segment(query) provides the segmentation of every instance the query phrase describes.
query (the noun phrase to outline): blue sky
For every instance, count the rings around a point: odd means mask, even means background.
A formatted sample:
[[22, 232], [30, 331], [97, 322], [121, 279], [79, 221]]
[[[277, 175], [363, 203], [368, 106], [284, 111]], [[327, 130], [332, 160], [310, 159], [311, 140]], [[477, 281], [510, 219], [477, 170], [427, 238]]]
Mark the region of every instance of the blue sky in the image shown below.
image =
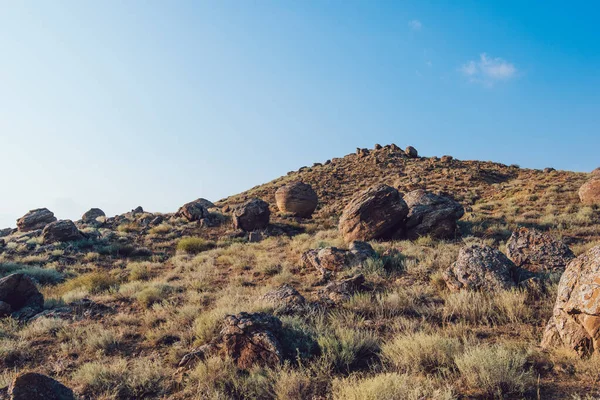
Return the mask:
[[490, 160], [527, 167], [589, 171], [599, 166], [598, 150], [600, 146], [600, 28], [596, 25], [600, 7], [593, 2], [451, 1], [172, 1], [105, 1], [3, 1], [0, 10], [0, 160], [2, 164], [0, 226], [15, 226], [15, 219], [34, 207], [48, 207], [60, 218], [76, 219], [90, 207], [101, 207], [111, 216], [141, 205], [149, 211], [169, 212], [198, 196], [214, 200], [234, 194], [296, 169], [377, 144], [413, 145], [425, 156], [450, 154], [460, 159]]

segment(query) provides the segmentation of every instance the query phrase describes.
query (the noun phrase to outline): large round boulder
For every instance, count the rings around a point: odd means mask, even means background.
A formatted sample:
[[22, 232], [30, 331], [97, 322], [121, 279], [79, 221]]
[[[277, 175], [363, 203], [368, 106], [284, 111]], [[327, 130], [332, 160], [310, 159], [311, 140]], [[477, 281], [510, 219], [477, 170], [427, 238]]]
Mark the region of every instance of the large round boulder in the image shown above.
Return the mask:
[[200, 221], [200, 220], [208, 217], [209, 213], [205, 205], [204, 199], [199, 199], [185, 204], [177, 211], [176, 216], [184, 218], [191, 222], [194, 221]]
[[449, 239], [456, 237], [457, 227], [457, 220], [461, 218], [464, 214], [464, 209], [461, 204], [447, 197], [437, 195], [433, 193], [422, 190], [415, 190], [405, 195], [404, 198], [409, 210], [405, 226], [405, 234], [407, 238], [413, 240], [421, 236], [430, 236], [437, 239]]
[[575, 256], [568, 246], [562, 241], [549, 234], [535, 229], [525, 228], [520, 228], [511, 235], [506, 245], [506, 250], [508, 258], [512, 260], [516, 266], [535, 273], [562, 273], [567, 265]]
[[600, 204], [600, 177], [594, 177], [594, 178], [585, 183], [579, 190], [579, 196], [582, 203], [590, 205], [596, 204]]
[[547, 348], [564, 346], [573, 350], [583, 356], [587, 356], [594, 352], [598, 352], [600, 335], [600, 246], [596, 246], [570, 262], [562, 276], [558, 287], [557, 296], [552, 316], [547, 324], [542, 341], [542, 346]]
[[284, 213], [289, 213], [299, 217], [305, 218], [310, 217], [317, 207], [318, 199], [317, 195], [311, 186], [302, 182], [294, 182], [283, 186], [278, 189], [275, 194], [276, 203], [280, 211]]
[[235, 209], [233, 213], [233, 219], [234, 225], [237, 229], [241, 229], [245, 231], [252, 231], [265, 228], [268, 226], [270, 218], [270, 212], [268, 203], [260, 199], [251, 199], [246, 202]]
[[57, 219], [51, 211], [46, 208], [41, 208], [39, 209], [31, 210], [17, 221], [17, 227], [20, 232], [27, 232], [42, 229], [47, 225], [57, 220]]
[[42, 233], [43, 243], [65, 242], [79, 240], [83, 238], [83, 236], [74, 223], [70, 220], [59, 220], [49, 224], [43, 229]]
[[15, 273], [0, 279], [0, 310], [4, 311], [0, 315], [5, 316], [11, 313], [22, 311], [29, 314], [34, 314], [42, 311], [44, 303], [43, 295], [39, 291], [33, 282], [28, 276], [21, 273]]
[[412, 146], [408, 146], [405, 150], [405, 154], [410, 158], [418, 158], [418, 153], [417, 149]]
[[9, 387], [8, 392], [11, 400], [76, 400], [73, 391], [59, 382], [47, 376], [38, 373], [30, 372], [26, 372], [16, 376]]
[[350, 201], [343, 211], [339, 223], [339, 229], [347, 243], [356, 240], [365, 241], [391, 237], [398, 229], [402, 227], [404, 220], [408, 213], [408, 206], [402, 198], [397, 190], [387, 185], [380, 185], [368, 189], [360, 193]]
[[92, 208], [85, 213], [84, 213], [82, 217], [82, 221], [85, 223], [92, 223], [96, 222], [97, 218], [101, 217], [105, 217], [106, 215], [103, 210], [102, 210], [98, 208]]
[[456, 291], [463, 289], [472, 290], [478, 290], [490, 292], [514, 288], [515, 284], [513, 277], [516, 267], [506, 256], [499, 251], [488, 246], [474, 244], [461, 248], [456, 262], [452, 264], [450, 268], [443, 273], [443, 277], [449, 289]]

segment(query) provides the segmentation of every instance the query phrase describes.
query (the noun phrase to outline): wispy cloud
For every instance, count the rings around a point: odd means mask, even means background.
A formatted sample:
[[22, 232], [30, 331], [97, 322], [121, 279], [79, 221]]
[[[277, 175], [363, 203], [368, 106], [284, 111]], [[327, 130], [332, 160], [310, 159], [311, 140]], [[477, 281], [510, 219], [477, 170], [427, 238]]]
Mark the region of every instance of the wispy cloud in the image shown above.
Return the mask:
[[471, 82], [480, 83], [489, 86], [493, 86], [496, 82], [507, 81], [516, 77], [518, 70], [513, 64], [499, 57], [493, 58], [489, 57], [486, 53], [482, 53], [477, 61], [473, 60], [469, 61], [459, 69]]
[[408, 25], [412, 30], [417, 31], [421, 30], [422, 28], [422, 24], [420, 20], [415, 19], [408, 22]]

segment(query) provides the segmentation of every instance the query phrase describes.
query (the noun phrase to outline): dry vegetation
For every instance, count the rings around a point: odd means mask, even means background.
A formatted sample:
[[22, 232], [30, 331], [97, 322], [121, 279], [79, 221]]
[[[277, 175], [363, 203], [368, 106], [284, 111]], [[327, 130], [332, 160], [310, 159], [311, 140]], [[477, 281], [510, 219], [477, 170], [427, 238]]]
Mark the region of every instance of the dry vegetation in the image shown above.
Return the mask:
[[[462, 244], [481, 241], [502, 249], [509, 234], [519, 226], [535, 226], [564, 238], [577, 255], [600, 241], [599, 209], [579, 204], [576, 193], [586, 175], [559, 171], [547, 173], [483, 162], [444, 162], [434, 159], [405, 160], [381, 153], [361, 159], [351, 155], [327, 165], [305, 169], [216, 204], [222, 209], [248, 197], [261, 197], [274, 206], [274, 190], [285, 182], [299, 179], [314, 186], [321, 203], [313, 219], [299, 220], [273, 213], [273, 226], [257, 244], [229, 235], [229, 222], [216, 227], [202, 227], [173, 218], [147, 231], [135, 221], [112, 227], [89, 228], [101, 237], [109, 232], [125, 240], [108, 242], [101, 239], [67, 244], [36, 254], [40, 242], [9, 243], [10, 250], [0, 254], [0, 277], [19, 270], [35, 278], [46, 298], [46, 309], [56, 311], [26, 324], [10, 319], [0, 320], [0, 388], [18, 371], [33, 370], [54, 376], [86, 399], [427, 399], [473, 399], [506, 398], [583, 399], [600, 395], [597, 387], [599, 359], [581, 360], [565, 350], [544, 352], [537, 347], [555, 299], [555, 284], [544, 290], [517, 290], [496, 294], [447, 291], [440, 273], [454, 261]], [[444, 243], [425, 237], [413, 242], [371, 242], [379, 255], [392, 248], [402, 255], [370, 259], [361, 269], [373, 290], [355, 295], [332, 309], [315, 305], [303, 313], [282, 314], [260, 296], [288, 282], [310, 301], [317, 301], [319, 273], [304, 266], [299, 258], [305, 250], [329, 246], [345, 247], [335, 227], [341, 209], [354, 192], [380, 182], [392, 184], [404, 191], [417, 188], [449, 192], [468, 210], [460, 223], [462, 238]], [[217, 335], [223, 316], [242, 311], [267, 311], [281, 317], [292, 355], [281, 367], [238, 370], [230, 360], [210, 357], [187, 369], [177, 367], [182, 356]], [[62, 318], [59, 310], [67, 304], [81, 304], [82, 299], [93, 301], [92, 311], [73, 318]], [[349, 276], [357, 271], [344, 271], [339, 277]]]

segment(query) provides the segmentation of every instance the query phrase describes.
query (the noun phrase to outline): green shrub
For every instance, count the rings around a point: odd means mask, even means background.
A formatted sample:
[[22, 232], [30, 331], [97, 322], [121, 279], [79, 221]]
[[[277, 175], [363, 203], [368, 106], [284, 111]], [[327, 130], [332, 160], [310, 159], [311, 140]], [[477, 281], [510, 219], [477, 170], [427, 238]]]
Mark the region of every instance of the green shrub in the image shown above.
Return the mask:
[[204, 251], [211, 249], [215, 247], [215, 243], [213, 241], [209, 241], [202, 238], [196, 237], [187, 237], [180, 240], [177, 245], [177, 250], [182, 251], [189, 254], [197, 254]]
[[447, 387], [436, 387], [435, 383], [429, 379], [420, 379], [417, 377], [395, 373], [386, 373], [367, 378], [362, 379], [355, 376], [343, 379], [335, 379], [333, 382], [333, 400], [372, 400], [391, 399], [414, 400], [430, 399], [441, 400], [451, 400], [456, 398], [453, 394], [451, 389]]
[[23, 273], [42, 285], [49, 284], [55, 284], [63, 281], [64, 277], [63, 274], [53, 269], [47, 269], [35, 266], [28, 266], [12, 263], [0, 264], [0, 278], [15, 273]]
[[343, 372], [350, 372], [354, 370], [367, 367], [369, 363], [379, 353], [379, 343], [377, 338], [370, 332], [364, 330], [360, 330], [345, 328], [341, 328], [329, 333], [321, 334], [317, 339], [322, 355], [322, 361], [333, 370]]
[[89, 293], [94, 294], [100, 293], [108, 290], [113, 287], [117, 287], [119, 283], [117, 278], [107, 273], [107, 272], [96, 271], [81, 275], [64, 283], [62, 287], [62, 292], [66, 293], [76, 289], [86, 289]]
[[523, 395], [534, 386], [534, 378], [532, 372], [526, 368], [527, 357], [525, 353], [516, 349], [500, 345], [486, 346], [483, 345], [469, 349], [455, 359], [456, 364], [464, 380], [470, 388], [483, 390], [487, 395], [500, 398], [506, 395]]
[[423, 373], [447, 372], [455, 369], [454, 357], [462, 350], [462, 343], [456, 338], [443, 337], [437, 334], [428, 334], [421, 332], [397, 336], [396, 338], [382, 346], [382, 357], [385, 362], [395, 368], [400, 372]]

